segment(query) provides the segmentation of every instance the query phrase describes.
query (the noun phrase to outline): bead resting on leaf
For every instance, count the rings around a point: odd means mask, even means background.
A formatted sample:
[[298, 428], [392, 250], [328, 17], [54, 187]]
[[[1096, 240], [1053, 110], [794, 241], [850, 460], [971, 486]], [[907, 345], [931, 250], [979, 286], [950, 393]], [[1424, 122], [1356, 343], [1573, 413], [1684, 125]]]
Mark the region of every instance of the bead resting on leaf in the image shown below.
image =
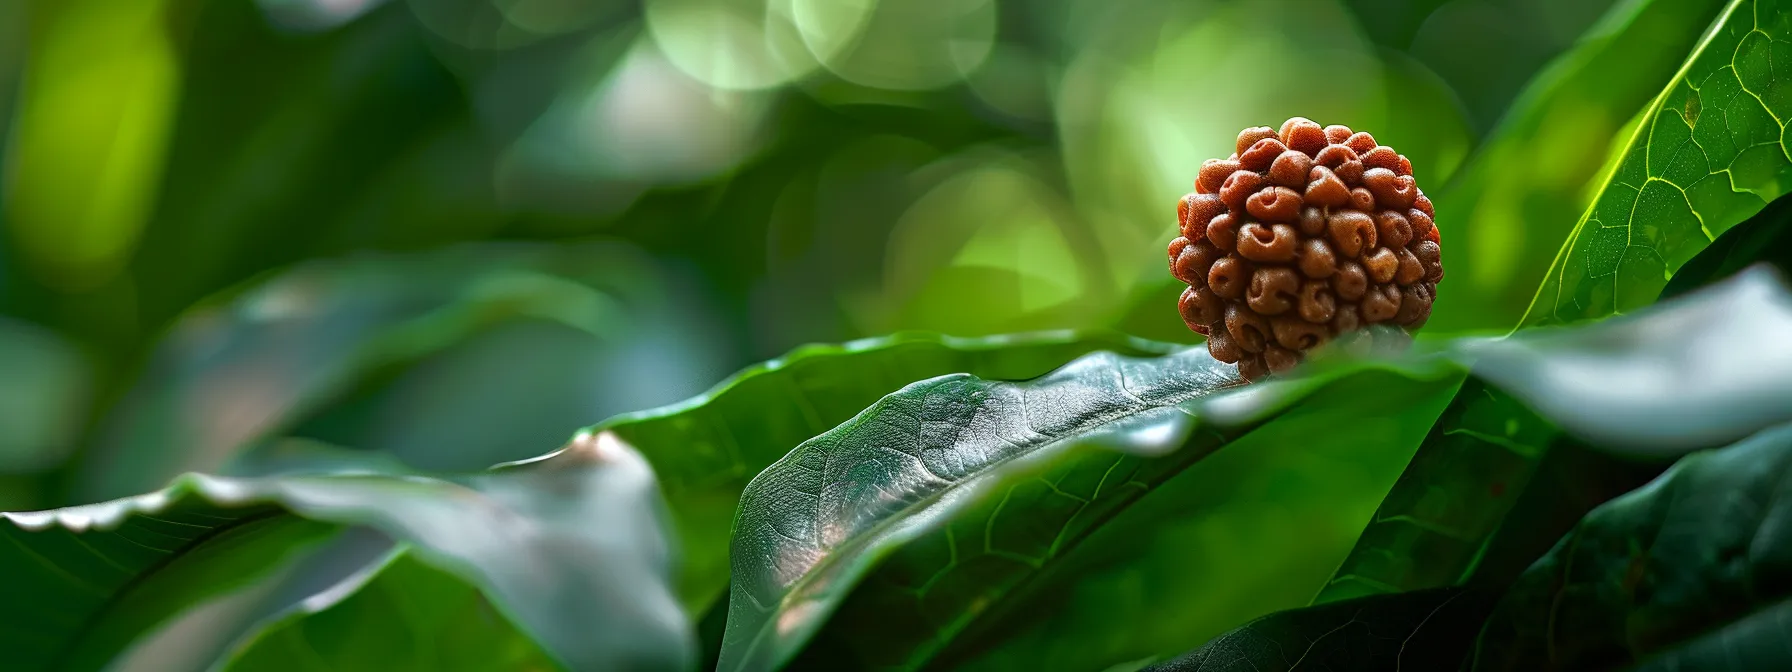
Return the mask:
[[1413, 332], [1427, 321], [1443, 274], [1440, 243], [1433, 206], [1414, 180], [1409, 159], [1365, 133], [1294, 117], [1277, 129], [1256, 126], [1240, 132], [1233, 156], [1204, 161], [1195, 179], [1195, 190], [1178, 201], [1179, 234], [1168, 248], [1171, 274], [1186, 285], [1178, 309], [1189, 329], [1207, 336], [1212, 356], [1237, 366], [1243, 377], [1254, 381], [1297, 365], [1309, 350], [1347, 333], [1378, 324]]

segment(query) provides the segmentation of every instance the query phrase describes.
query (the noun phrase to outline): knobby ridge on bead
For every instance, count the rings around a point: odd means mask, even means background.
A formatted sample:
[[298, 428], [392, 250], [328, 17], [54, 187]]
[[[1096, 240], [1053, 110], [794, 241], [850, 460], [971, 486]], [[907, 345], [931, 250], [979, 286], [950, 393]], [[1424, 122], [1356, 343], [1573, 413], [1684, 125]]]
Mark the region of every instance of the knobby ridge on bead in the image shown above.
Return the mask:
[[1186, 285], [1178, 309], [1189, 328], [1208, 337], [1207, 345], [1214, 358], [1237, 365], [1244, 378], [1254, 381], [1298, 365], [1308, 351], [1343, 335], [1383, 322], [1413, 332], [1427, 321], [1443, 274], [1440, 242], [1433, 205], [1414, 180], [1410, 161], [1369, 134], [1338, 125], [1322, 127], [1309, 119], [1295, 116], [1276, 129], [1265, 126], [1241, 130], [1231, 157], [1204, 161], [1194, 180], [1195, 190], [1178, 201], [1179, 234], [1168, 247], [1171, 274]]

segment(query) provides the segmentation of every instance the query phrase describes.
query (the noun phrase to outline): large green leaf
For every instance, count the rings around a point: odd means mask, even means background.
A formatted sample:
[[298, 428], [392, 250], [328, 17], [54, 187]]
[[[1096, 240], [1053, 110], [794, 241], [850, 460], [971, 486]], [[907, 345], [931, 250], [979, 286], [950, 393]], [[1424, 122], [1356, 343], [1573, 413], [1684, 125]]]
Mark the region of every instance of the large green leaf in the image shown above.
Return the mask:
[[1435, 194], [1450, 278], [1438, 286], [1439, 297], [1427, 326], [1432, 332], [1472, 329], [1505, 330], [1520, 321], [1553, 257], [1588, 204], [1590, 188], [1604, 175], [1609, 151], [1621, 128], [1658, 94], [1723, 5], [1722, 0], [1627, 0], [1615, 3], [1579, 41], [1534, 78], [1456, 178]]
[[0, 582], [0, 640], [14, 669], [98, 669], [147, 629], [227, 587], [260, 577], [275, 561], [344, 526], [368, 526], [414, 546], [417, 557], [475, 587], [560, 661], [574, 669], [685, 668], [692, 660], [690, 624], [670, 591], [670, 551], [658, 517], [654, 476], [644, 460], [612, 434], [584, 435], [550, 456], [459, 478], [386, 473], [348, 473], [249, 478], [186, 475], [164, 490], [128, 499], [42, 512], [2, 514], [0, 562], [7, 580]]
[[1767, 430], [1729, 448], [1687, 456], [1655, 483], [1599, 507], [1518, 580], [1487, 623], [1477, 644], [1473, 670], [1609, 669], [1640, 664], [1646, 670], [1707, 669], [1785, 669], [1792, 664], [1792, 650], [1786, 647], [1785, 617], [1792, 611], [1792, 537], [1786, 524], [1792, 504], [1792, 425]]
[[[1322, 602], [1369, 594], [1444, 586], [1466, 579], [1536, 473], [1539, 461], [1559, 443], [1577, 441], [1645, 457], [1671, 457], [1692, 449], [1721, 445], [1788, 417], [1782, 399], [1792, 396], [1792, 355], [1770, 346], [1792, 329], [1792, 304], [1772, 272], [1759, 268], [1641, 314], [1583, 328], [1530, 330], [1508, 339], [1464, 342], [1458, 349], [1475, 363], [1476, 378], [1465, 384], [1329, 586], [1317, 599]], [[1641, 471], [1589, 486], [1611, 494]], [[1561, 500], [1574, 508], [1598, 503], [1568, 499]]]
[[[719, 668], [726, 670], [774, 668], [794, 656], [872, 567], [897, 552], [881, 582], [906, 585], [906, 590], [873, 590], [872, 604], [855, 612], [882, 615], [875, 629], [868, 617], [855, 617], [838, 630], [851, 638], [846, 655], [853, 664], [911, 667], [927, 663], [965, 629], [1113, 517], [1186, 467], [1330, 383], [1349, 367], [1206, 398], [1210, 393], [1237, 385], [1235, 373], [1197, 347], [1151, 360], [1096, 353], [1027, 383], [998, 383], [960, 375], [919, 382], [889, 396], [848, 422], [805, 443], [758, 476], [743, 496], [734, 538], [734, 582]], [[1409, 375], [1454, 381], [1454, 368], [1432, 359]]]
[[1160, 354], [1174, 347], [1104, 332], [1051, 332], [982, 338], [958, 338], [913, 332], [837, 345], [809, 345], [776, 360], [753, 366], [723, 381], [706, 394], [672, 406], [614, 417], [588, 431], [610, 431], [643, 451], [660, 478], [684, 552], [678, 590], [687, 607], [700, 611], [715, 601], [728, 583], [728, 533], [742, 492], [749, 480], [802, 442], [839, 424], [884, 396], [916, 380], [963, 372], [994, 380], [1023, 380], [1038, 376], [1099, 348], [1127, 354]]
[[1782, 0], [1736, 0], [1728, 6], [1671, 83], [1651, 105], [1616, 168], [1554, 262], [1523, 321], [1530, 326], [1578, 321], [1631, 311], [1654, 301], [1670, 277], [1711, 241], [1789, 189], [1786, 171], [1792, 164], [1785, 136], [1787, 118], [1792, 118], [1792, 78], [1774, 64], [1792, 56], [1792, 4]]
[[225, 669], [250, 671], [371, 669], [392, 670], [551, 670], [560, 666], [492, 606], [485, 596], [461, 579], [405, 552], [396, 553], [376, 568], [376, 577], [346, 594], [327, 594], [305, 601], [297, 611], [276, 622], [232, 654]]

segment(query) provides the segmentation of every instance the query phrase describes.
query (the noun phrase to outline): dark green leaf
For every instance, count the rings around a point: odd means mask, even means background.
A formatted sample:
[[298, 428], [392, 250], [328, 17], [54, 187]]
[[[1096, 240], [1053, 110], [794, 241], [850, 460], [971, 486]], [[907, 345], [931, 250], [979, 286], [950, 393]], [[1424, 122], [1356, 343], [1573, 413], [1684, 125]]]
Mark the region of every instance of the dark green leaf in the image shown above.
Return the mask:
[[1615, 3], [1579, 41], [1534, 78], [1458, 176], [1435, 195], [1449, 278], [1441, 285], [1428, 330], [1506, 329], [1518, 323], [1555, 255], [1588, 203], [1588, 191], [1604, 174], [1610, 147], [1624, 125], [1656, 96], [1724, 4], [1721, 0], [1628, 0]]
[[[854, 644], [854, 665], [923, 665], [977, 618], [1146, 493], [1234, 438], [1286, 410], [1350, 368], [1252, 387], [1234, 394], [1202, 397], [1237, 384], [1234, 372], [1197, 348], [1154, 359], [1132, 359], [1099, 352], [1027, 384], [991, 383], [968, 376], [950, 376], [917, 383], [878, 402], [852, 420], [807, 442], [761, 474], [744, 494], [735, 529], [733, 588], [721, 670], [774, 668], [795, 654], [872, 567], [896, 551], [915, 554], [893, 563], [884, 581], [904, 584], [907, 590], [874, 592], [875, 608], [857, 610], [889, 617], [879, 630], [841, 628], [843, 632], [864, 632]], [[1444, 365], [1410, 374], [1434, 380], [1455, 378]]]
[[1524, 320], [1525, 325], [1544, 325], [1592, 319], [1635, 310], [1654, 301], [1670, 277], [1711, 241], [1786, 191], [1791, 161], [1785, 139], [1786, 119], [1792, 118], [1792, 76], [1774, 64], [1792, 56], [1792, 4], [1782, 0], [1736, 0], [1729, 5], [1678, 74], [1647, 111], [1616, 168], [1559, 253]]
[[612, 435], [584, 435], [550, 456], [457, 479], [374, 473], [235, 478], [186, 475], [162, 491], [110, 502], [41, 512], [2, 514], [0, 566], [8, 580], [0, 583], [0, 638], [13, 669], [98, 669], [145, 630], [220, 590], [261, 576], [277, 560], [344, 526], [366, 525], [414, 545], [418, 557], [476, 587], [558, 659], [575, 669], [680, 668], [690, 665], [693, 643], [689, 624], [670, 590], [669, 549], [657, 515], [653, 474], [641, 457]]
[[590, 429], [612, 431], [630, 444], [640, 446], [659, 476], [677, 528], [683, 559], [678, 590], [687, 608], [701, 612], [720, 596], [729, 579], [727, 538], [740, 497], [749, 480], [799, 444], [843, 422], [887, 394], [917, 380], [961, 371], [992, 380], [1022, 380], [1039, 376], [1085, 353], [1104, 348], [1126, 354], [1160, 354], [1174, 347], [1107, 333], [1056, 332], [982, 338], [955, 338], [914, 332], [842, 344], [805, 346], [784, 357], [745, 369], [701, 396], [669, 407], [615, 417]]
[[1781, 425], [1728, 448], [1689, 455], [1652, 484], [1599, 507], [1519, 579], [1489, 619], [1477, 645], [1474, 670], [1605, 670], [1643, 662], [1643, 669], [1784, 669], [1792, 664], [1784, 618], [1792, 601], [1792, 541], [1786, 521], [1792, 520], [1792, 426]]
[[1174, 660], [1147, 668], [1155, 672], [1288, 672], [1294, 670], [1370, 671], [1377, 670], [1450, 670], [1460, 666], [1497, 595], [1484, 591], [1449, 588], [1366, 597], [1269, 615], [1233, 630]]
[[1670, 465], [1655, 461], [1638, 461], [1597, 450], [1566, 437], [1561, 437], [1551, 443], [1539, 462], [1529, 484], [1518, 497], [1495, 533], [1487, 538], [1465, 581], [1472, 585], [1507, 586], [1596, 507], [1645, 484], [1662, 473]]
[[488, 602], [483, 594], [459, 578], [402, 551], [374, 569], [378, 573], [346, 595], [330, 594], [307, 600], [298, 611], [271, 625], [233, 654], [224, 669], [251, 671], [312, 670], [319, 672], [348, 669], [415, 670], [552, 670], [561, 667]]

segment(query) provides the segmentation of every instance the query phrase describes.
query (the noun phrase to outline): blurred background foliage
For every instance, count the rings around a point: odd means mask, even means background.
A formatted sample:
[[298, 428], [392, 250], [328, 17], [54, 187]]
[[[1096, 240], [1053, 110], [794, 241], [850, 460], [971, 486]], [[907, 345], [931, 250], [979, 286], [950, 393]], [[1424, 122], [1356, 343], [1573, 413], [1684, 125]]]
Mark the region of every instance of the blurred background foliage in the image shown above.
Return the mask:
[[1264, 1], [1032, 0], [0, 0], [0, 419], [0, 509], [37, 508], [143, 492], [184, 470], [245, 470], [287, 438], [384, 451], [423, 469], [464, 469], [541, 453], [600, 417], [688, 398], [739, 367], [800, 345], [914, 329], [971, 335], [1054, 328], [1111, 328], [1158, 340], [1195, 342], [1172, 308], [1180, 288], [1163, 267], [1175, 206], [1203, 159], [1229, 154], [1237, 130], [1299, 115], [1368, 131], [1411, 157], [1420, 185], [1437, 200], [1449, 274], [1429, 332], [1498, 331], [1514, 326], [1636, 112], [1664, 85], [1719, 4], [1712, 0], [1270, 0]]

